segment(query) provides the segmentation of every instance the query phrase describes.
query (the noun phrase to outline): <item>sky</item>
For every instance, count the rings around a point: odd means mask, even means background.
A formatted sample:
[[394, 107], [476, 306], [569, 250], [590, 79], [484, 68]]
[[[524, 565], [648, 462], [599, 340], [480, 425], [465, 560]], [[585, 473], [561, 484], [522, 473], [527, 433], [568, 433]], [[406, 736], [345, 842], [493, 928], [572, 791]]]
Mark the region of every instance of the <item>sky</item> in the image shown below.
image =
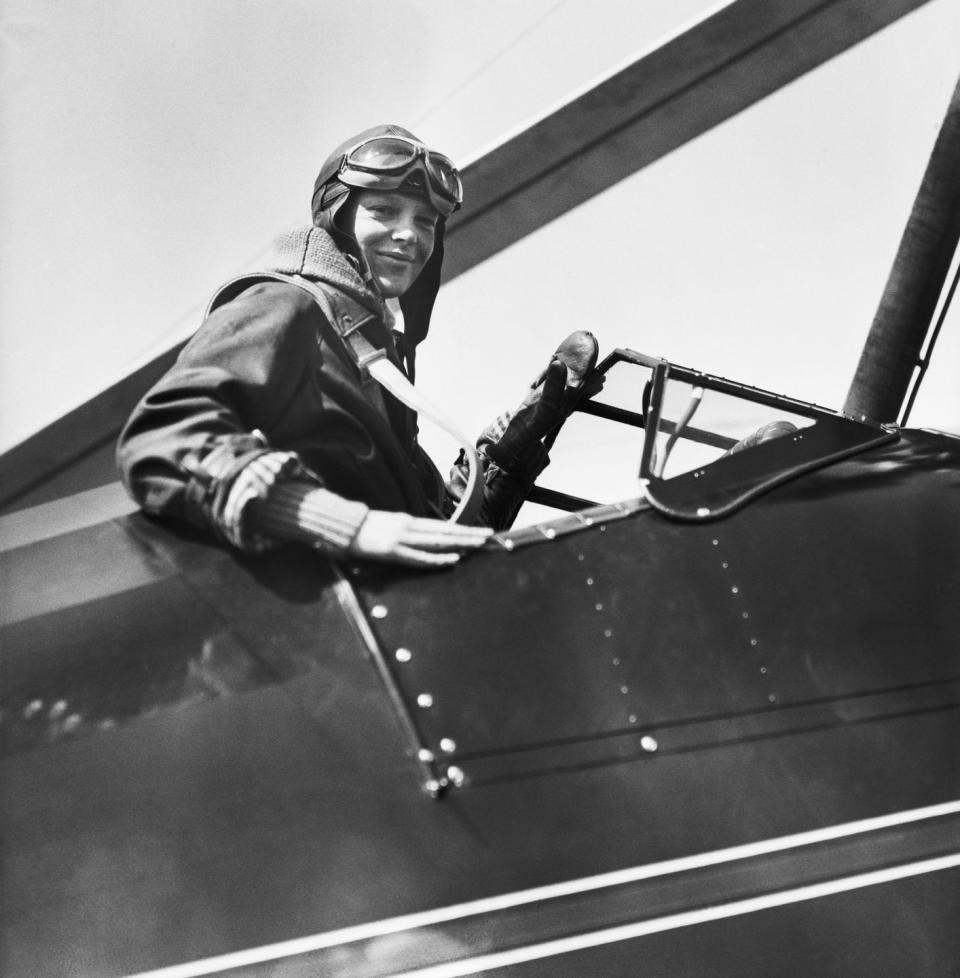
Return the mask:
[[[328, 150], [355, 131], [385, 120], [403, 124], [463, 164], [719, 5], [688, 0], [457, 0], [365, 0], [348, 4], [323, 0], [0, 0], [3, 84], [0, 90], [0, 452], [30, 435], [192, 331], [217, 284], [258, 264], [276, 231], [308, 221], [313, 178]], [[468, 430], [477, 430], [520, 396], [560, 340], [573, 329], [590, 328], [605, 352], [622, 345], [833, 408], [842, 404], [960, 67], [960, 1], [933, 0], [892, 26], [445, 285], [418, 366], [418, 384]], [[960, 432], [960, 310], [952, 310], [910, 422]], [[440, 462], [451, 449], [427, 431], [423, 441]], [[602, 465], [602, 446], [591, 446], [590, 464]]]

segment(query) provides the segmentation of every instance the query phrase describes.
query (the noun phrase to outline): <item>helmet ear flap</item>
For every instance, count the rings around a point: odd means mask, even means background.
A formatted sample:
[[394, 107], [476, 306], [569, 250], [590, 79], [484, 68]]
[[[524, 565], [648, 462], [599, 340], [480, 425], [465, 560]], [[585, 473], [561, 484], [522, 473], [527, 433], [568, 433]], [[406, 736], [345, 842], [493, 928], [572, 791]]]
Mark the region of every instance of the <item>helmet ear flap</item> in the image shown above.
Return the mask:
[[355, 234], [355, 220], [357, 205], [357, 195], [353, 193], [348, 193], [333, 208], [331, 214], [331, 234], [340, 249], [350, 255], [363, 265], [363, 260]]
[[434, 247], [430, 257], [416, 280], [399, 300], [404, 319], [405, 334], [409, 344], [416, 346], [426, 337], [433, 308], [440, 285], [444, 253], [445, 220], [441, 217], [437, 223]]
[[357, 248], [353, 230], [353, 217], [355, 210], [355, 199], [351, 192], [351, 188], [337, 181], [332, 181], [314, 202], [313, 224], [328, 232], [341, 250], [357, 257]]
[[315, 226], [326, 227], [322, 220], [323, 216], [329, 214], [332, 218], [341, 207], [348, 196], [351, 188], [336, 179], [331, 179], [322, 184], [318, 184], [315, 189], [311, 204], [313, 222]]

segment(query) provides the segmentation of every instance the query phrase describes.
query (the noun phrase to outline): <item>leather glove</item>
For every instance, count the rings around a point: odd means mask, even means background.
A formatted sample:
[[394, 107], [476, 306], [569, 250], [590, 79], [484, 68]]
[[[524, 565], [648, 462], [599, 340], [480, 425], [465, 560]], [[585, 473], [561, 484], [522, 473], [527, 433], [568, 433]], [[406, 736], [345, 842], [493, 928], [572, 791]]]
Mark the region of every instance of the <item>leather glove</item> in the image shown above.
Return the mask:
[[586, 331], [576, 331], [565, 339], [557, 349], [546, 369], [534, 382], [530, 391], [510, 418], [497, 442], [483, 446], [487, 457], [497, 465], [508, 471], [527, 467], [533, 456], [545, 453], [541, 441], [563, 422], [581, 396], [590, 396], [601, 388], [603, 383], [591, 383], [591, 378], [598, 356], [598, 345], [594, 336]]

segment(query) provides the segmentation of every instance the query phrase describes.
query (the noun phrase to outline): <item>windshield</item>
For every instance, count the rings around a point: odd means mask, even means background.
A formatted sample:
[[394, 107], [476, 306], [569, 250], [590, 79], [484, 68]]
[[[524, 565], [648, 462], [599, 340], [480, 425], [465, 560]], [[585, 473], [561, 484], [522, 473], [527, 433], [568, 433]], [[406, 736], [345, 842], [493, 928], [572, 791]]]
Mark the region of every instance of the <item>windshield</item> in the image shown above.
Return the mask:
[[578, 406], [550, 447], [552, 463], [520, 514], [523, 525], [555, 517], [557, 509], [574, 513], [593, 506], [641, 499], [669, 517], [692, 520], [720, 518], [773, 486], [815, 468], [897, 437], [883, 428], [857, 422], [818, 406], [702, 373], [629, 350], [618, 349], [598, 367], [605, 377], [604, 390]]

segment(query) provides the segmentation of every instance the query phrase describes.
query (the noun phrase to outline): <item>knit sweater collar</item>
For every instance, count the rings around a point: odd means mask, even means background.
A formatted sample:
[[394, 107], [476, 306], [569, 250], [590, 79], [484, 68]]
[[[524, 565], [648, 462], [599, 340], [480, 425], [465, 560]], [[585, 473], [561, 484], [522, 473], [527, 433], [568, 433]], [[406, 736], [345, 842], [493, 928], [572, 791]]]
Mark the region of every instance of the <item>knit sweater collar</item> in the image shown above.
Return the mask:
[[333, 285], [388, 322], [392, 319], [384, 301], [373, 287], [364, 281], [356, 267], [336, 245], [329, 233], [321, 228], [312, 225], [293, 229], [282, 233], [275, 238], [272, 251], [267, 263], [268, 270], [285, 274], [299, 275]]

